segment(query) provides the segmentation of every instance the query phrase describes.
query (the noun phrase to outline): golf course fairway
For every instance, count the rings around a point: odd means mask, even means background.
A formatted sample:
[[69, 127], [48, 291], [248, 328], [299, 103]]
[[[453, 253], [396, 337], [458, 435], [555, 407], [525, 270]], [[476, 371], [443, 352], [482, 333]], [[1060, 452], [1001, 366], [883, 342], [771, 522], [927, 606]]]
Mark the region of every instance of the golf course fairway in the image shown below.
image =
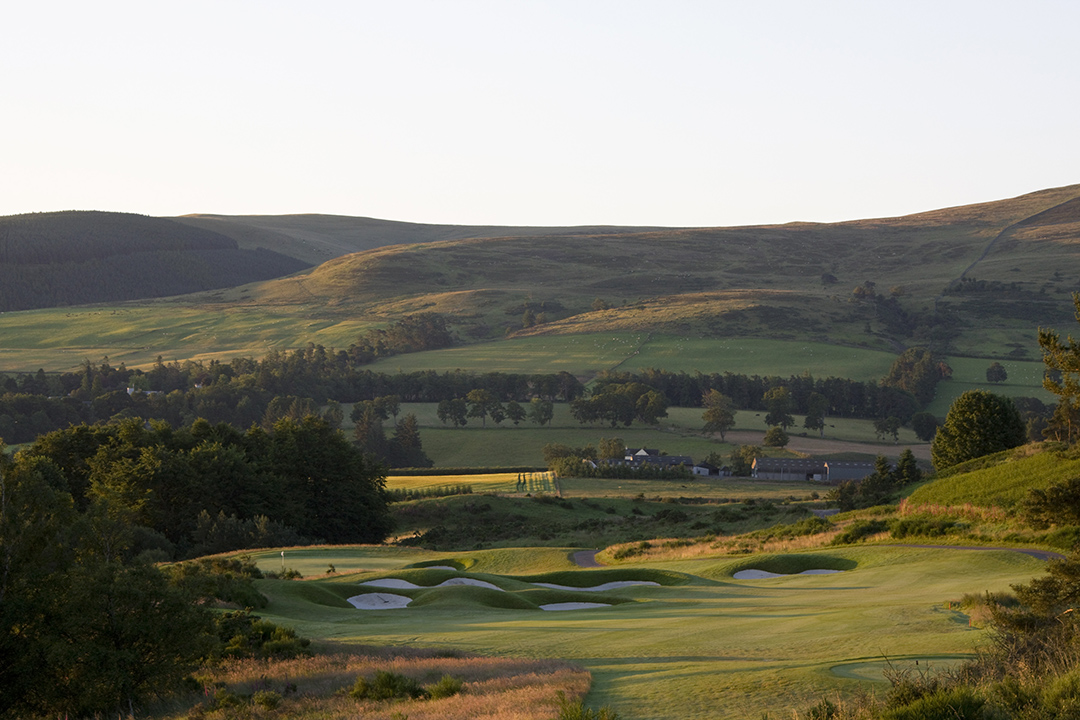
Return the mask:
[[[887, 663], [945, 667], [971, 653], [985, 635], [947, 605], [966, 594], [1002, 591], [1043, 574], [1044, 562], [1014, 551], [868, 546], [848, 546], [775, 556], [728, 556], [661, 563], [624, 564], [595, 570], [576, 569], [567, 557], [571, 549], [531, 548], [454, 553], [375, 547], [327, 547], [287, 550], [285, 562], [314, 577], [299, 581], [263, 580], [257, 586], [271, 601], [259, 615], [292, 626], [303, 636], [349, 644], [402, 645], [458, 649], [487, 655], [566, 658], [588, 669], [594, 678], [587, 705], [610, 705], [624, 720], [788, 717], [821, 699], [872, 688], [884, 689], [879, 672]], [[344, 599], [372, 589], [412, 596], [411, 606], [392, 610], [359, 610]], [[545, 588], [538, 582], [583, 588], [627, 580], [656, 582], [590, 593]], [[542, 612], [537, 605], [571, 600], [612, 604], [559, 612]], [[360, 585], [379, 578], [401, 578], [418, 587], [404, 591]], [[499, 587], [434, 587], [450, 577], [472, 577]], [[778, 578], [735, 581], [733, 573], [750, 568], [782, 573]], [[263, 570], [276, 570], [282, 562], [277, 550], [252, 555]], [[796, 574], [816, 569], [842, 570], [831, 574]], [[338, 573], [325, 573], [331, 563]]]

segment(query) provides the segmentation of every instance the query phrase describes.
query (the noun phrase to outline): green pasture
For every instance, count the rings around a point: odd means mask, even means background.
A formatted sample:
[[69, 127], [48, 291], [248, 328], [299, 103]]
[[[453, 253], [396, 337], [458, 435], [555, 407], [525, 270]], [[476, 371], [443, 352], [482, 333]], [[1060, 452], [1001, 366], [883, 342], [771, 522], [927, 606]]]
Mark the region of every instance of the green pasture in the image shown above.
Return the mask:
[[393, 357], [373, 363], [371, 369], [383, 372], [460, 369], [481, 372], [503, 372], [532, 373], [566, 371], [579, 376], [588, 377], [607, 369], [638, 371], [649, 368], [661, 368], [669, 371], [705, 374], [731, 372], [739, 374], [789, 376], [809, 372], [816, 377], [844, 377], [866, 381], [884, 376], [895, 358], [892, 353], [823, 343], [747, 338], [689, 338], [665, 335], [614, 332], [610, 333], [524, 337]]
[[631, 356], [647, 339], [647, 333], [624, 333], [524, 337], [469, 345], [451, 348], [397, 356], [378, 361], [369, 366], [373, 371], [390, 373], [423, 370], [469, 370], [478, 372], [535, 373], [551, 373], [563, 371], [582, 377], [591, 377], [601, 371], [614, 368]]
[[113, 365], [123, 362], [130, 367], [149, 365], [160, 355], [166, 362], [215, 358], [226, 361], [234, 357], [261, 357], [270, 351], [301, 347], [311, 342], [329, 347], [345, 347], [354, 341], [366, 324], [344, 313], [328, 311], [320, 305], [252, 306], [226, 304], [207, 304], [162, 300], [99, 306], [85, 306], [0, 313], [0, 368], [7, 371], [66, 371], [78, 367], [86, 358], [96, 363], [106, 356]]
[[647, 428], [542, 428], [522, 426], [516, 429], [511, 427], [495, 429], [467, 428], [461, 429], [425, 427], [420, 430], [424, 450], [437, 466], [452, 467], [545, 466], [542, 449], [545, 444], [556, 443], [579, 447], [589, 444], [596, 445], [601, 438], [621, 437], [628, 446], [657, 448], [672, 455], [688, 455], [699, 461], [714, 450], [726, 456], [733, 446], [698, 436], [685, 436], [671, 432]]
[[[651, 564], [622, 563], [613, 569], [572, 571], [567, 558], [570, 549], [511, 549], [470, 553], [422, 554], [428, 563], [470, 568], [465, 575], [492, 582], [507, 591], [429, 588], [444, 577], [463, 573], [406, 570], [421, 553], [404, 553], [397, 569], [385, 566], [389, 558], [380, 549], [350, 548], [312, 548], [311, 567], [381, 566], [378, 572], [301, 582], [259, 581], [271, 604], [259, 614], [295, 627], [302, 635], [344, 643], [424, 646], [506, 656], [567, 658], [591, 670], [594, 683], [587, 702], [593, 706], [610, 705], [628, 720], [735, 718], [787, 717], [824, 697], [886, 687], [877, 679], [886, 662], [944, 667], [970, 652], [985, 636], [945, 604], [966, 594], [1002, 590], [1041, 574], [1042, 562], [1016, 552], [866, 546], [780, 556], [711, 558]], [[547, 580], [580, 588], [617, 579], [635, 579], [649, 572], [659, 586], [636, 586], [606, 591], [611, 607], [554, 612], [537, 611], [534, 600], [590, 597], [582, 591], [539, 591], [526, 585], [558, 570]], [[417, 597], [414, 608], [376, 611], [355, 610], [341, 601], [348, 596], [374, 590], [358, 584], [376, 577], [411, 578], [424, 588], [404, 594]], [[790, 575], [768, 580], [734, 580], [733, 571], [751, 567], [793, 570], [826, 567], [851, 569], [833, 575]], [[274, 552], [259, 561], [274, 566]]]
[[[736, 413], [736, 424], [725, 442], [701, 433], [702, 409], [671, 407], [658, 427], [580, 425], [572, 418], [567, 403], [555, 403], [553, 425], [540, 427], [527, 420], [515, 426], [507, 420], [496, 426], [489, 418], [486, 428], [475, 418], [462, 428], [451, 427], [438, 420], [435, 403], [405, 403], [400, 406], [398, 418], [409, 413], [417, 415], [424, 449], [437, 467], [457, 467], [544, 466], [542, 449], [545, 444], [556, 443], [579, 447], [589, 444], [596, 446], [601, 438], [621, 437], [627, 446], [656, 448], [671, 455], [688, 455], [698, 462], [714, 451], [728, 457], [734, 445], [742, 443], [759, 444], [766, 429], [764, 412], [743, 410]], [[872, 421], [829, 417], [826, 421], [824, 440], [856, 443], [841, 452], [863, 454], [871, 458], [879, 453], [894, 456], [906, 445], [924, 445], [909, 428], [901, 428], [897, 445], [888, 437], [883, 443], [876, 438]], [[829, 455], [838, 452], [827, 444], [816, 448], [819, 433], [801, 428], [804, 416], [795, 416], [796, 424], [788, 430], [793, 437], [806, 436], [806, 451], [816, 455]], [[785, 455], [783, 450], [768, 450], [771, 455]], [[387, 433], [392, 431], [392, 419], [386, 422]], [[740, 430], [756, 434], [752, 436], [739, 436]], [[344, 406], [346, 418], [351, 406]]]
[[631, 371], [659, 368], [674, 372], [700, 373], [705, 374], [730, 372], [738, 374], [787, 377], [807, 372], [817, 378], [840, 377], [863, 381], [871, 380], [885, 376], [896, 356], [887, 352], [815, 342], [805, 342], [748, 338], [703, 338], [655, 336], [618, 369]]
[[1035, 397], [1048, 404], [1056, 403], [1056, 397], [1044, 389], [1042, 385], [1045, 364], [1041, 361], [998, 360], [1007, 371], [1008, 379], [1001, 383], [991, 383], [986, 381], [986, 370], [993, 360], [982, 358], [950, 357], [946, 359], [953, 371], [952, 379], [939, 383], [936, 395], [926, 410], [941, 418], [945, 416], [954, 400], [967, 390], [982, 389], [999, 395]]

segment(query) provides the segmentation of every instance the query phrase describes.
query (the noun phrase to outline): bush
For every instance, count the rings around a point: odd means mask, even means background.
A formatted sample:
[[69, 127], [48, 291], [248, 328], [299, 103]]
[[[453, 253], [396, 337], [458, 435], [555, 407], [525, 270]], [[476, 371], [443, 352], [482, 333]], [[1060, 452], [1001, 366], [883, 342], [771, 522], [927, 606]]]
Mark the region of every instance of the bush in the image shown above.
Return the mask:
[[279, 706], [282, 700], [282, 696], [278, 692], [270, 690], [261, 690], [254, 693], [252, 697], [252, 703], [261, 707], [267, 710], [274, 710]]
[[583, 701], [572, 702], [567, 699], [564, 692], [560, 690], [557, 694], [558, 700], [559, 713], [556, 720], [619, 720], [618, 714], [606, 705], [597, 711], [585, 707]]
[[373, 680], [369, 681], [363, 677], [359, 677], [348, 694], [355, 699], [383, 700], [398, 699], [418, 699], [427, 697], [427, 691], [415, 680], [400, 674], [386, 671], [377, 671]]
[[900, 707], [894, 707], [882, 714], [882, 720], [937, 720], [946, 718], [950, 720], [979, 720], [983, 718], [982, 709], [986, 701], [979, 697], [971, 687], [962, 686], [951, 689], [936, 690]]
[[429, 697], [432, 699], [441, 699], [451, 697], [460, 693], [463, 686], [463, 681], [448, 675], [444, 675], [438, 683], [430, 686], [426, 689]]
[[772, 426], [765, 434], [762, 442], [765, 447], [785, 447], [789, 441], [789, 436], [780, 426]]
[[897, 539], [914, 536], [931, 537], [939, 537], [963, 529], [963, 525], [951, 520], [936, 518], [903, 518], [894, 520], [889, 523], [889, 528], [892, 538]]
[[883, 520], [876, 519], [874, 520], [859, 520], [852, 523], [845, 531], [834, 538], [831, 544], [836, 545], [849, 544], [857, 542], [865, 538], [888, 530], [888, 523]]
[[308, 648], [311, 640], [298, 636], [292, 628], [280, 626], [243, 611], [224, 613], [216, 617], [215, 622], [217, 633], [224, 647], [220, 651], [220, 656], [233, 658], [284, 659], [310, 655]]

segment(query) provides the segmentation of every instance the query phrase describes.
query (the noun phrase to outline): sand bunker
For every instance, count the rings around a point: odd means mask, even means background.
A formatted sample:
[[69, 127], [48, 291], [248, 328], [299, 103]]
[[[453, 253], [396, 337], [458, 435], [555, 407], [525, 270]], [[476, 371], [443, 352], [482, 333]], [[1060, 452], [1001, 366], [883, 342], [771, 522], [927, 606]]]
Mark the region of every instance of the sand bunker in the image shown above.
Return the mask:
[[547, 583], [536, 582], [532, 584], [553, 589], [572, 591], [597, 592], [601, 592], [633, 586], [659, 586], [659, 583], [650, 581], [615, 581], [599, 585], [588, 587], [577, 587]]
[[351, 597], [346, 600], [358, 609], [368, 610], [403, 609], [412, 601], [409, 597], [387, 593], [369, 593]]
[[485, 588], [500, 591], [503, 589], [491, 583], [470, 578], [452, 578], [434, 586], [421, 586], [402, 579], [392, 578], [385, 578], [359, 583], [366, 586], [399, 589], [429, 589], [433, 587], [441, 587], [466, 585]]
[[455, 567], [443, 565], [433, 565], [431, 566], [423, 566], [423, 569], [435, 569], [444, 570], [457, 571], [460, 569]]
[[[788, 577], [794, 574], [774, 573], [756, 569], [746, 569], [734, 573], [733, 578], [741, 580], [748, 579], [765, 579], [781, 577]], [[838, 573], [843, 571], [828, 569], [811, 569], [800, 572], [799, 575], [818, 575]]]
[[564, 603], [556, 603], [541, 605], [539, 606], [541, 610], [550, 611], [562, 611], [597, 608], [602, 607], [611, 607], [611, 604], [601, 603], [577, 602], [566, 602]]

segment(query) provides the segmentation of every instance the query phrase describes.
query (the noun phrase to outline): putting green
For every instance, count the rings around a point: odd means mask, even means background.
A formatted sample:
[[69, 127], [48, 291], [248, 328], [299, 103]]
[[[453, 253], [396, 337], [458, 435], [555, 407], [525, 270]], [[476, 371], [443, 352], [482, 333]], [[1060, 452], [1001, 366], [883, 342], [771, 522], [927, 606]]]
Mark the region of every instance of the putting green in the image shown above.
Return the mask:
[[[259, 587], [271, 600], [263, 615], [296, 627], [301, 634], [343, 642], [457, 648], [486, 654], [570, 659], [593, 672], [589, 705], [611, 705], [624, 719], [748, 718], [781, 717], [814, 704], [820, 697], [852, 692], [877, 681], [886, 658], [959, 658], [971, 652], [984, 634], [945, 605], [966, 593], [997, 592], [1041, 574], [1044, 563], [1016, 552], [864, 546], [760, 557], [719, 557], [653, 564], [626, 564], [599, 570], [553, 568], [548, 550], [527, 549], [448, 554], [402, 555], [399, 569], [305, 582], [260, 581]], [[362, 611], [328, 599], [355, 596], [360, 582], [377, 577], [397, 577], [427, 586], [456, 575], [477, 577], [513, 592], [467, 587], [394, 591], [417, 596], [407, 609]], [[549, 602], [600, 600], [585, 593], [529, 586], [537, 581], [581, 588], [630, 579], [656, 579], [663, 584], [626, 586], [602, 594], [622, 601], [613, 606], [538, 613], [535, 606]], [[733, 572], [748, 567], [788, 570], [831, 566], [844, 572], [826, 575], [786, 575], [765, 580], [734, 580]], [[476, 570], [405, 569], [408, 560], [448, 565], [455, 560]], [[340, 560], [362, 563], [359, 548], [349, 548]], [[333, 561], [335, 548], [321, 548], [323, 566]], [[526, 575], [532, 558], [543, 575]], [[492, 571], [492, 564], [514, 569]]]

